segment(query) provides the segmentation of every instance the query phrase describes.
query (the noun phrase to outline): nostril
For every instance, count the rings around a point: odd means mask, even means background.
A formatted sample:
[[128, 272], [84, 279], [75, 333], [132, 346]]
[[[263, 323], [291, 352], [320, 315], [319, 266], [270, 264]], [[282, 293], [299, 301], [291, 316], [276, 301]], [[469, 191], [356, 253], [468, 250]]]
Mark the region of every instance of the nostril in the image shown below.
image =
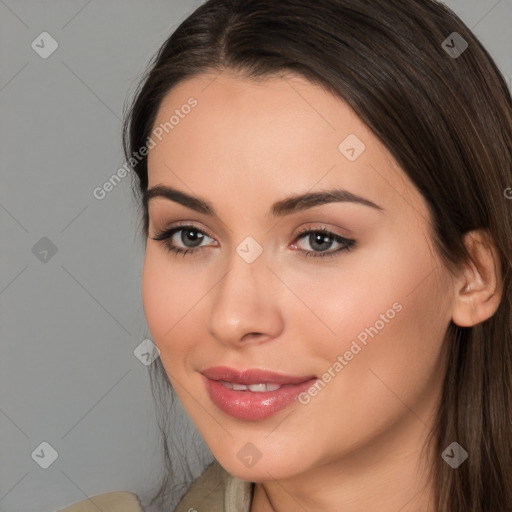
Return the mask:
[[262, 334], [264, 333], [254, 332], [253, 332], [245, 334], [242, 338], [241, 341], [248, 341], [256, 337], [256, 338], [264, 335]]

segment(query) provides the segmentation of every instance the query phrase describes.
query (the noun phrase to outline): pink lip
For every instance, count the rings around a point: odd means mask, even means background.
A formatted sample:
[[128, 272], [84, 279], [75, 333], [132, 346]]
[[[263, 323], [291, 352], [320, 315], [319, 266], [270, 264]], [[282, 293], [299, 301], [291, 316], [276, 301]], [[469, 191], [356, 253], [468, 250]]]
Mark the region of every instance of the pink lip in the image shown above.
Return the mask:
[[203, 369], [200, 373], [212, 380], [223, 380], [229, 382], [247, 385], [262, 383], [272, 383], [285, 385], [288, 384], [298, 384], [316, 377], [314, 376], [289, 376], [275, 372], [257, 369], [247, 369], [239, 370], [221, 366]]
[[[201, 371], [207, 391], [214, 404], [227, 414], [235, 418], [252, 421], [261, 420], [283, 409], [292, 403], [303, 392], [307, 391], [316, 380], [315, 376], [296, 377], [258, 369], [237, 370], [226, 367], [212, 367]], [[263, 383], [268, 384], [272, 383], [283, 385], [280, 389], [274, 391], [254, 392], [247, 390], [237, 391], [226, 387], [219, 381], [223, 381], [247, 385]]]

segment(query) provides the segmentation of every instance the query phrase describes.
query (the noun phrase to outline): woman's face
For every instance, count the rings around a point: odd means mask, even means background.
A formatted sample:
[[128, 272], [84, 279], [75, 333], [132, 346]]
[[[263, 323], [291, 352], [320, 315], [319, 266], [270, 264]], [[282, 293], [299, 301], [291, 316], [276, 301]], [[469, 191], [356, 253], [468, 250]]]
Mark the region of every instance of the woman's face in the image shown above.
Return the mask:
[[[250, 481], [281, 479], [330, 467], [355, 472], [362, 461], [407, 457], [418, 453], [429, 430], [444, 374], [443, 338], [451, 318], [453, 298], [449, 275], [436, 256], [429, 232], [426, 202], [378, 139], [344, 102], [302, 78], [291, 75], [256, 82], [225, 71], [220, 75], [202, 75], [181, 83], [168, 94], [159, 111], [148, 161], [149, 189], [159, 186], [179, 191], [180, 195], [151, 193], [148, 205], [150, 223], [143, 273], [143, 303], [150, 331], [170, 380], [184, 406], [216, 458], [231, 474]], [[254, 385], [251, 389], [229, 389], [221, 380]], [[167, 240], [152, 240], [167, 229]], [[175, 254], [168, 246], [188, 253]]]

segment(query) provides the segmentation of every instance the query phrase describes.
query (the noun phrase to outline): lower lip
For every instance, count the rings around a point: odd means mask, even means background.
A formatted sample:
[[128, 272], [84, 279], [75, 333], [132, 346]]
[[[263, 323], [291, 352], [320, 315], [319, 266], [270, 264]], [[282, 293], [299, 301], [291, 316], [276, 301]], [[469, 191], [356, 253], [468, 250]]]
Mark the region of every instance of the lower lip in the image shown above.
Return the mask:
[[285, 385], [274, 391], [259, 392], [243, 391], [238, 391], [227, 388], [221, 382], [209, 379], [203, 376], [206, 386], [209, 395], [214, 404], [227, 414], [238, 419], [253, 421], [262, 420], [278, 412], [294, 402], [301, 393], [307, 391], [317, 379], [314, 378], [299, 384]]

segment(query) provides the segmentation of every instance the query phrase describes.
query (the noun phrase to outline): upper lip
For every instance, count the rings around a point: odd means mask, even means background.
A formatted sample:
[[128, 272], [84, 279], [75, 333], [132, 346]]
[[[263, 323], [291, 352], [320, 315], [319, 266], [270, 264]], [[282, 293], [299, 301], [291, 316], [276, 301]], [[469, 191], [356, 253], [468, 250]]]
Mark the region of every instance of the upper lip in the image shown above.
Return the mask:
[[227, 367], [218, 366], [204, 369], [200, 373], [212, 380], [220, 380], [228, 382], [249, 385], [262, 383], [267, 384], [271, 383], [284, 385], [289, 384], [298, 384], [315, 378], [315, 375], [303, 376], [294, 376], [282, 374], [276, 372], [258, 369], [244, 369], [240, 370]]

